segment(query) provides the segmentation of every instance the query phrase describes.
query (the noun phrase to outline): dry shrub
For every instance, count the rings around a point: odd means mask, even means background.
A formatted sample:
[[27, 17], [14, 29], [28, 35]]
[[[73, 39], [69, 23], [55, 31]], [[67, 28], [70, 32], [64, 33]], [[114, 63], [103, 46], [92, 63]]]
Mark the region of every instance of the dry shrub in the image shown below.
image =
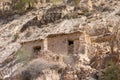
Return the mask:
[[63, 65], [51, 62], [49, 62], [43, 59], [36, 59], [34, 60], [28, 64], [26, 68], [23, 70], [22, 70], [21, 74], [22, 80], [31, 80], [35, 79], [41, 75], [39, 74], [44, 74], [42, 71], [46, 69], [53, 69], [58, 71], [62, 69], [63, 68], [65, 67]]

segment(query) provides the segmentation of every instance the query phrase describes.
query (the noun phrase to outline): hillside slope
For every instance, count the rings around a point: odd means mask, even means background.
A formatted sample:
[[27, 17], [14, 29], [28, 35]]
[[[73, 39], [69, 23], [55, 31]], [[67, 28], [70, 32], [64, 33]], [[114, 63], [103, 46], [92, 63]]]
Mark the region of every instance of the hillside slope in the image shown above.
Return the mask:
[[[106, 60], [110, 61], [111, 57], [112, 52], [113, 53], [117, 53], [113, 56], [112, 54], [112, 59], [116, 60], [116, 64], [118, 64], [120, 60], [119, 59], [119, 54], [120, 48], [119, 43], [120, 35], [119, 37], [120, 32], [119, 27], [120, 29], [120, 1], [116, 0], [80, 0], [80, 3], [76, 5], [72, 3], [68, 3], [72, 1], [68, 0], [66, 1], [69, 1], [65, 4], [61, 4], [55, 5], [46, 3], [46, 5], [37, 9], [29, 11], [23, 14], [22, 15], [18, 14], [2, 19], [0, 19], [0, 79], [5, 80], [10, 80], [10, 78], [13, 80], [98, 80], [98, 79], [101, 75], [96, 74], [101, 70], [105, 69], [105, 64]], [[89, 35], [91, 43], [87, 40], [86, 39], [86, 43], [88, 51], [87, 54], [89, 55], [77, 54], [70, 55], [54, 54], [53, 52], [47, 51], [42, 51], [39, 57], [30, 59], [27, 63], [27, 65], [23, 62], [19, 60], [16, 56], [17, 53], [21, 54], [25, 54], [24, 52], [20, 52], [21, 44], [21, 42], [33, 41], [39, 39], [45, 39], [49, 34], [64, 33], [70, 33], [68, 32], [73, 31], [76, 29], [80, 30], [85, 33], [86, 37]], [[28, 59], [28, 55], [22, 55], [23, 58]], [[58, 60], [55, 58], [59, 57], [59, 59]], [[32, 76], [30, 79], [27, 77]], [[97, 75], [97, 79], [96, 77], [95, 75]], [[24, 78], [26, 79], [21, 79]]]

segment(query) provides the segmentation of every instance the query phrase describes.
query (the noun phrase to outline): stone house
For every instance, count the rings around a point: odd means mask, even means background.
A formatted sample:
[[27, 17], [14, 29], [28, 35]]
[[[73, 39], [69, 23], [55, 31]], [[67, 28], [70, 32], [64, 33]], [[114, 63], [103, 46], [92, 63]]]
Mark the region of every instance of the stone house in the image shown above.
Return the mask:
[[30, 41], [25, 42], [21, 42], [22, 46], [22, 49], [27, 50], [27, 52], [29, 52], [35, 54], [36, 52], [36, 55], [39, 51], [44, 50], [49, 50], [53, 52], [53, 53], [64, 54], [71, 54], [76, 53], [80, 52], [78, 53], [83, 53], [85, 52], [84, 47], [84, 43], [85, 43], [83, 39], [84, 39], [83, 33], [79, 31], [75, 31], [77, 32], [68, 33], [54, 34], [52, 34], [48, 35], [45, 39], [41, 39]]

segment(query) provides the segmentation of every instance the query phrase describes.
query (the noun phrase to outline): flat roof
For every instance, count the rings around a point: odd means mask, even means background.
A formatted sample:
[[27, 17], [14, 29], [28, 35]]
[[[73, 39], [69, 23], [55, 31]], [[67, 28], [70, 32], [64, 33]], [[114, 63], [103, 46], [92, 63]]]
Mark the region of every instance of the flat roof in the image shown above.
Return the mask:
[[75, 34], [76, 33], [82, 34], [84, 32], [78, 31], [73, 31], [75, 32], [64, 33], [52, 34], [48, 35], [47, 38], [58, 36], [63, 35]]
[[[79, 30], [78, 31], [74, 31], [67, 33], [62, 33], [54, 34], [50, 34], [47, 36], [45, 37], [48, 38], [57, 36], [64, 35], [74, 34], [77, 33], [82, 34], [83, 32]], [[42, 41], [46, 38], [43, 39], [39, 38], [38, 39], [32, 40], [26, 40], [20, 41], [20, 45], [21, 44], [32, 42], [38, 41]]]
[[43, 41], [45, 39], [36, 39], [34, 40], [28, 40], [20, 41], [20, 45], [21, 44], [32, 42], [39, 41]]

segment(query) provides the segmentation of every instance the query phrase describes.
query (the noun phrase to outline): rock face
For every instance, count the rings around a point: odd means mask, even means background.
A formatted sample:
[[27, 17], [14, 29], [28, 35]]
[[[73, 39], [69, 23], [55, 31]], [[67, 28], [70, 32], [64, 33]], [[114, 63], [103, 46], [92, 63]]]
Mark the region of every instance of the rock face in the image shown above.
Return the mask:
[[[6, 79], [13, 78], [12, 80], [98, 80], [99, 78], [98, 73], [97, 75], [98, 69], [100, 70], [105, 68], [105, 64], [111, 59], [116, 62], [119, 63], [119, 55], [117, 54], [113, 55], [110, 53], [119, 53], [120, 51], [120, 47], [118, 44], [120, 43], [119, 39], [120, 39], [119, 35], [120, 33], [119, 27], [120, 27], [120, 18], [119, 14], [120, 12], [119, 5], [120, 1], [104, 0], [96, 0], [89, 0], [89, 2], [86, 0], [81, 0], [78, 6], [63, 5], [51, 6], [53, 5], [48, 5], [43, 8], [36, 11], [32, 11], [27, 13], [26, 14], [17, 16], [13, 19], [9, 20], [8, 24], [6, 20], [5, 25], [1, 20], [0, 25], [0, 74], [0, 78], [4, 80]], [[82, 54], [63, 55], [65, 54], [56, 54], [52, 52], [48, 51], [42, 51], [36, 56], [32, 57], [30, 62], [26, 62], [29, 64], [25, 66], [24, 62], [18, 60], [15, 55], [21, 47], [20, 42], [25, 40], [27, 41], [45, 37], [49, 34], [58, 33], [62, 32], [63, 33], [70, 33], [68, 32], [73, 31], [79, 27], [79, 30], [83, 31], [84, 35], [85, 35], [86, 39], [81, 39], [81, 42], [86, 42], [85, 46], [88, 46], [84, 49], [86, 49], [86, 55]], [[67, 2], [71, 3], [71, 0], [70, 1], [68, 0]], [[80, 50], [82, 51], [82, 47]], [[80, 44], [83, 45], [83, 43]]]

